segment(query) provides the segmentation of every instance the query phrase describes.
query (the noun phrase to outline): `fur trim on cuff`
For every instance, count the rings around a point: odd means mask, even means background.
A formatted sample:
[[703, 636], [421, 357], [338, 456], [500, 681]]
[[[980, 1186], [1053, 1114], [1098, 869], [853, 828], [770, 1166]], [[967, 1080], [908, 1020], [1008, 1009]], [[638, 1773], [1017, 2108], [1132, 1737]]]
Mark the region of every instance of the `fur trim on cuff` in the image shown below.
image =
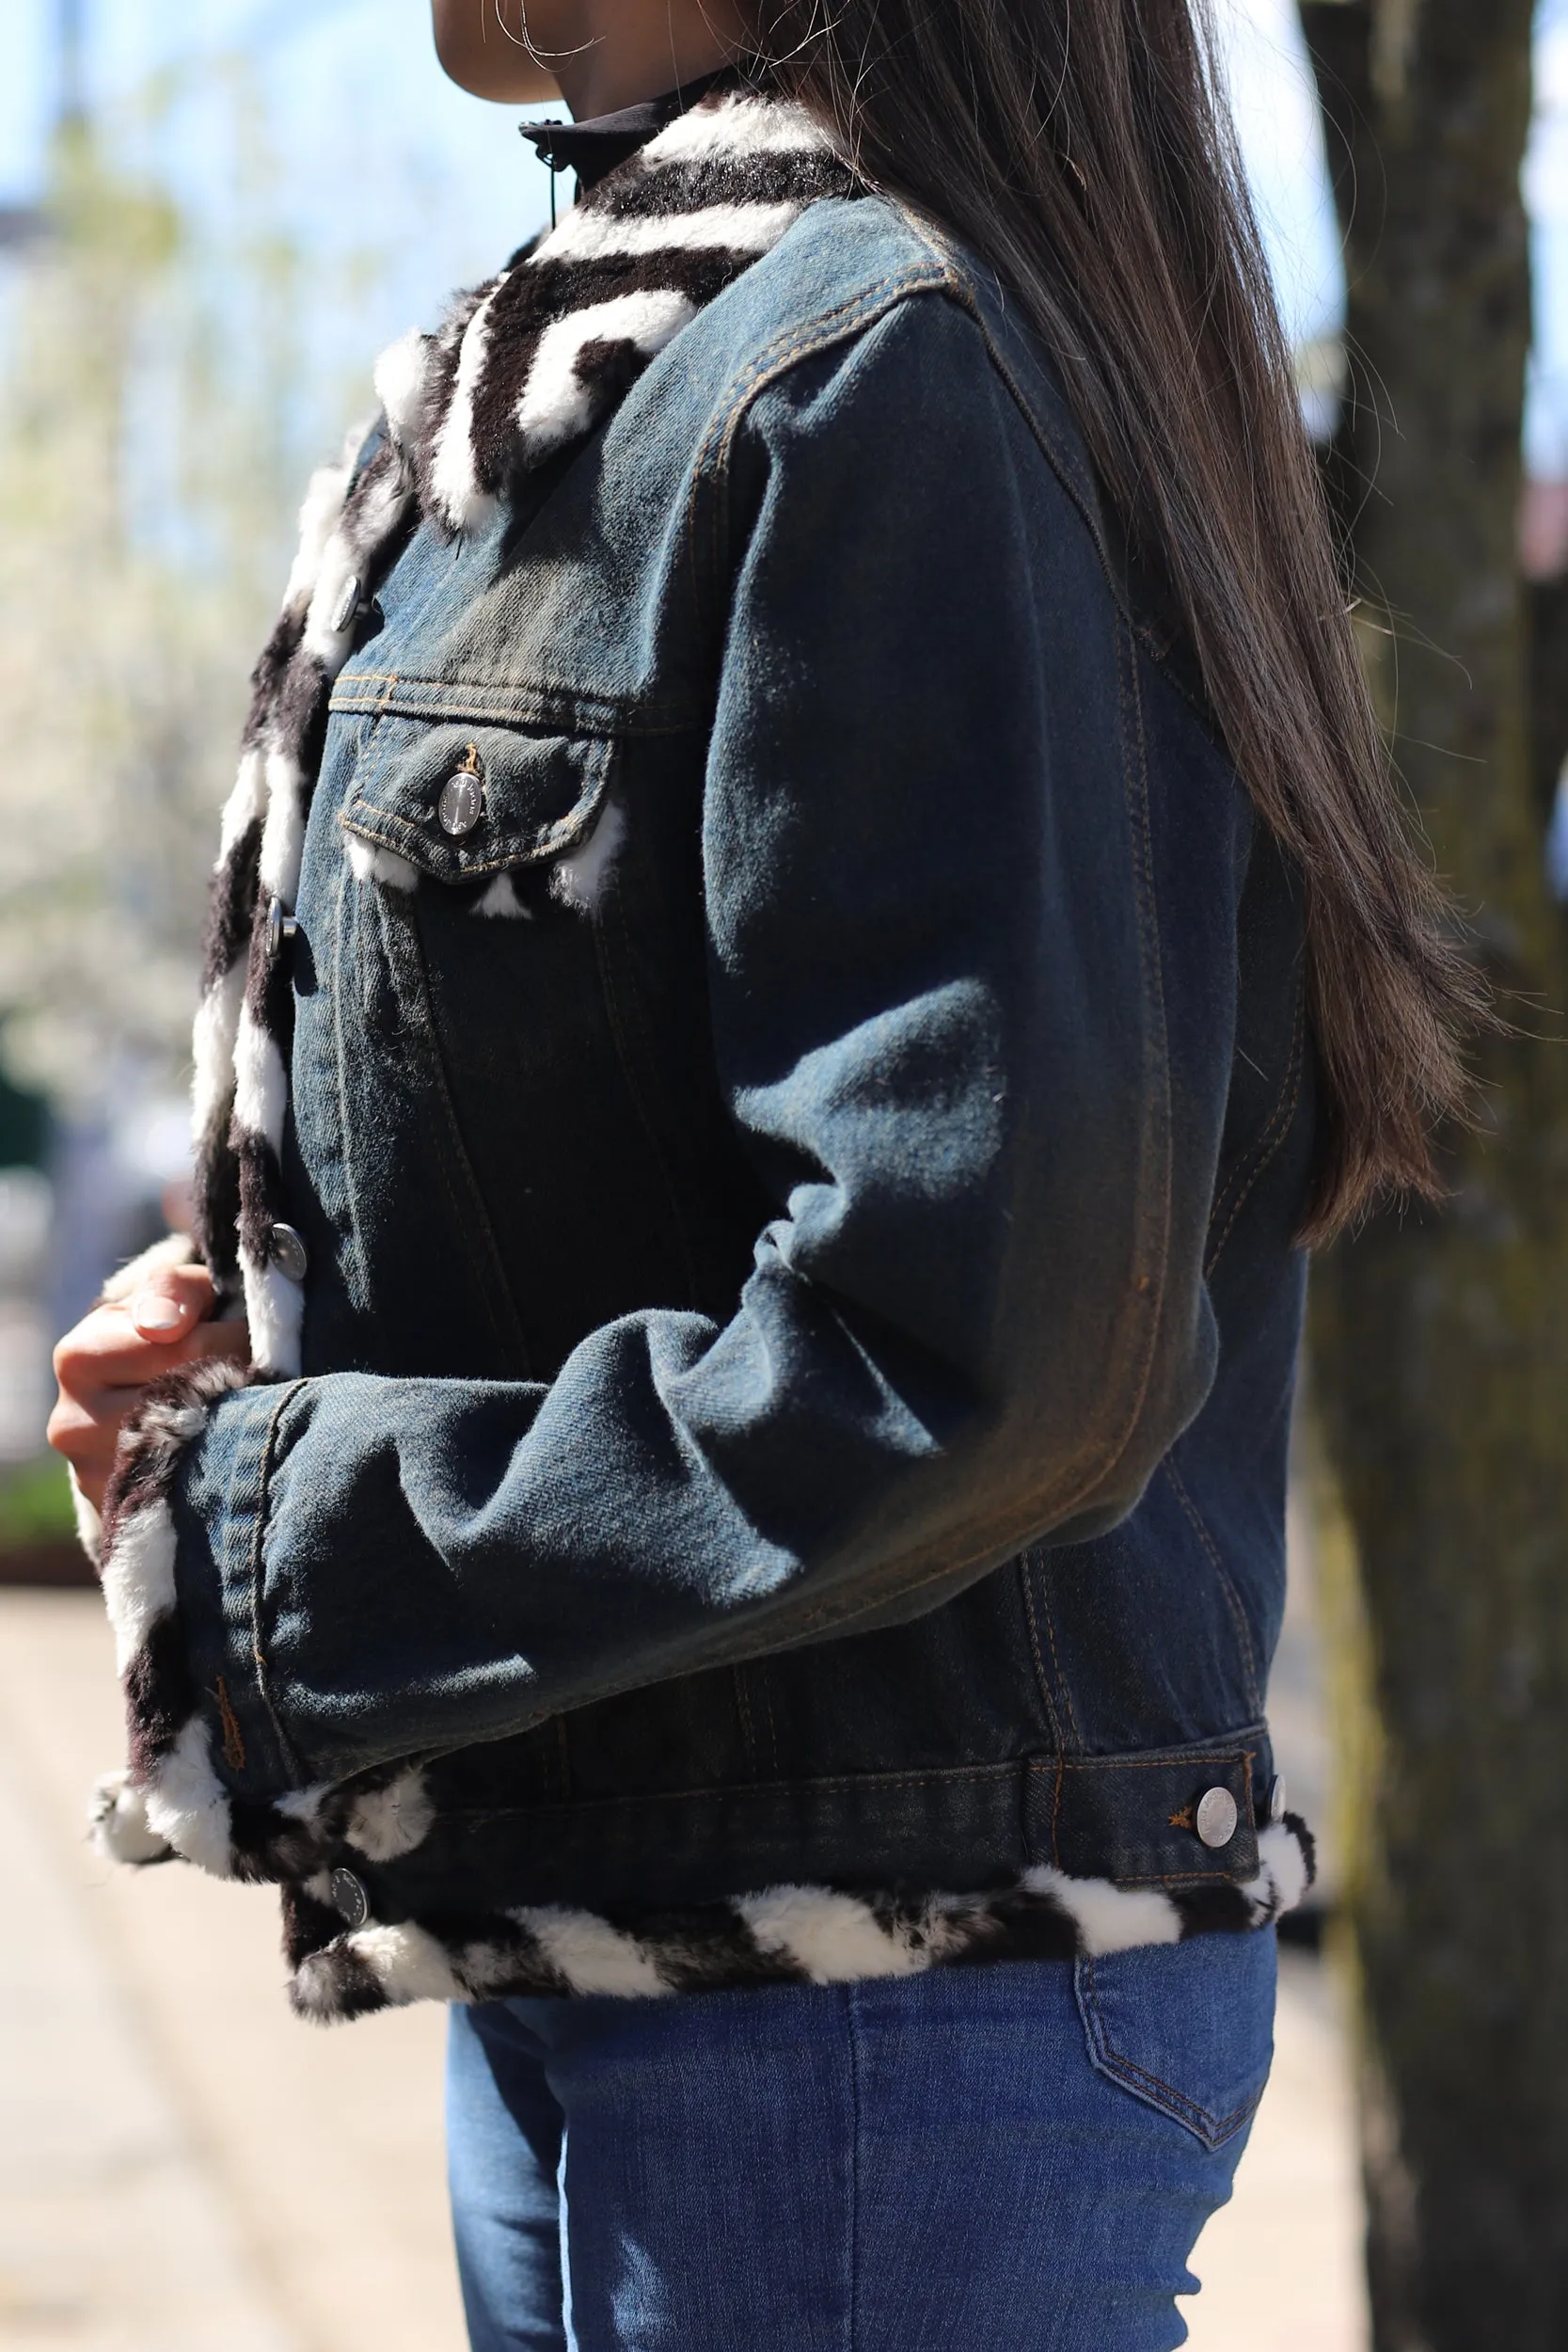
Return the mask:
[[522, 1908], [463, 1923], [410, 1920], [343, 1930], [327, 1873], [284, 1888], [284, 1924], [292, 2006], [303, 2017], [326, 2024], [425, 1999], [465, 2003], [513, 1994], [649, 1997], [770, 1983], [832, 1983], [920, 1974], [933, 1967], [1025, 1960], [1090, 1958], [1212, 1932], [1249, 1932], [1267, 1927], [1303, 1898], [1314, 1876], [1313, 1838], [1297, 1815], [1259, 1834], [1260, 1867], [1254, 1880], [1179, 1889], [1122, 1887], [1108, 1880], [1075, 1879], [1047, 1867], [1030, 1870], [1011, 1888], [972, 1895], [852, 1894], [823, 1886], [784, 1885], [630, 1925], [559, 1905]]
[[182, 1458], [220, 1398], [255, 1382], [249, 1368], [216, 1359], [193, 1363], [153, 1384], [123, 1432], [103, 1513], [103, 1585], [125, 1695], [129, 1758], [127, 1770], [100, 1781], [88, 1809], [94, 1843], [107, 1858], [140, 1865], [180, 1854], [215, 1876], [272, 1880], [316, 1868], [322, 1849], [315, 1819], [323, 1791], [299, 1791], [273, 1803], [231, 1796], [218, 1772], [210, 1712], [193, 1677], [178, 1613], [175, 1575], [177, 1537], [170, 1499]]

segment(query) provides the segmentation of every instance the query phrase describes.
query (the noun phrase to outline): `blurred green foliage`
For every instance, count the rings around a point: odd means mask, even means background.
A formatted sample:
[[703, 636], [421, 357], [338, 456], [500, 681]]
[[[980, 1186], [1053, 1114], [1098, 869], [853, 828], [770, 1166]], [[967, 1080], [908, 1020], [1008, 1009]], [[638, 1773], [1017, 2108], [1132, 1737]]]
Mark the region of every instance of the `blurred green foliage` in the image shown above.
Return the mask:
[[54, 1455], [47, 1455], [0, 1472], [0, 1551], [74, 1538], [75, 1521], [66, 1466]]
[[[73, 1112], [183, 1087], [198, 946], [219, 808], [232, 777], [249, 668], [271, 622], [293, 552], [295, 509], [313, 462], [321, 412], [341, 397], [309, 381], [310, 309], [341, 294], [315, 278], [286, 229], [278, 176], [255, 91], [231, 58], [211, 68], [204, 98], [233, 179], [225, 202], [199, 218], [156, 168], [159, 140], [76, 119], [55, 137], [43, 208], [47, 228], [0, 281], [0, 1054], [12, 1079]], [[143, 114], [190, 95], [184, 86], [149, 92]]]

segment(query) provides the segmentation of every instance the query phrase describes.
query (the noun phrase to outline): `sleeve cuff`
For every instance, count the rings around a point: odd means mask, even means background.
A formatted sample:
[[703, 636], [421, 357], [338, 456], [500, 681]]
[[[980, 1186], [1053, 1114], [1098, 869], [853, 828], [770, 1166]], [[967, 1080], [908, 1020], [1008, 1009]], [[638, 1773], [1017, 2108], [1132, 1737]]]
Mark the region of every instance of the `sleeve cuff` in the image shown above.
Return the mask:
[[217, 1876], [260, 1879], [302, 1875], [314, 1867], [321, 1849], [314, 1820], [323, 1792], [305, 1788], [265, 1696], [252, 1629], [251, 1579], [259, 1570], [271, 1434], [287, 1391], [228, 1361], [191, 1365], [153, 1386], [125, 1430], [103, 1512], [103, 1581], [125, 1697], [128, 1743], [127, 1769], [99, 1784], [90, 1811], [96, 1842], [112, 1858], [144, 1865], [176, 1852]]

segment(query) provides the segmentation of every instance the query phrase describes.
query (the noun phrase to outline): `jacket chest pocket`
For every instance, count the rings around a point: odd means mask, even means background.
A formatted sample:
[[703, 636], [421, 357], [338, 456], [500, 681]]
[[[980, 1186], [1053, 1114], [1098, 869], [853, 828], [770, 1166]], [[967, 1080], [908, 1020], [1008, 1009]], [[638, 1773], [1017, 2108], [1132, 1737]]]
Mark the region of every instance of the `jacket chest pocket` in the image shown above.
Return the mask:
[[424, 1035], [438, 1048], [450, 1085], [470, 1073], [496, 1085], [529, 1075], [559, 1028], [579, 1025], [599, 993], [590, 912], [622, 822], [608, 795], [615, 751], [612, 738], [572, 738], [495, 725], [431, 724], [383, 717], [372, 732], [339, 816], [346, 864], [340, 993], [356, 1002], [367, 1030], [409, 1045]]
[[[475, 907], [499, 915], [512, 901], [491, 885], [507, 882], [517, 905], [516, 885], [580, 854], [603, 815], [615, 749], [613, 738], [571, 737], [501, 725], [419, 722], [385, 716], [375, 727], [340, 818], [356, 873], [411, 888], [421, 875], [445, 889], [476, 893]], [[392, 860], [412, 870], [401, 874]]]
[[649, 1298], [650, 1216], [661, 1181], [626, 1058], [624, 1017], [604, 937], [633, 843], [615, 739], [473, 723], [422, 723], [383, 715], [363, 749], [338, 814], [345, 849], [337, 993], [356, 1004], [365, 1067], [356, 1069], [353, 1040], [339, 1052], [345, 1088], [363, 1095], [363, 1130], [377, 1158], [372, 1181], [407, 1186], [417, 1162], [462, 1169], [470, 1224], [483, 1226], [537, 1375], [546, 1376], [585, 1332]]

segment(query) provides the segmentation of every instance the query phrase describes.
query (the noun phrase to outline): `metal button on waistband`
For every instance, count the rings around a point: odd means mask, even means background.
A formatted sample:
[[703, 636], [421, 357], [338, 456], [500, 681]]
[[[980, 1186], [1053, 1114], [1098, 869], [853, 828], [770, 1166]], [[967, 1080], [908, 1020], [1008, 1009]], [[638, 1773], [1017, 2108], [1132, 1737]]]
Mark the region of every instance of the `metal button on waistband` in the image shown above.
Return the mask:
[[1229, 1790], [1222, 1787], [1209, 1788], [1199, 1801], [1196, 1813], [1196, 1833], [1205, 1846], [1211, 1849], [1222, 1848], [1229, 1843], [1236, 1831], [1239, 1817], [1236, 1800]]
[[269, 956], [276, 961], [286, 943], [292, 942], [298, 930], [297, 919], [286, 911], [280, 898], [274, 895], [270, 901], [267, 918], [267, 936]]
[[309, 1256], [303, 1238], [293, 1227], [279, 1221], [269, 1229], [269, 1253], [271, 1261], [287, 1279], [295, 1282], [303, 1282], [309, 1266]]
[[1275, 1827], [1283, 1821], [1288, 1804], [1287, 1783], [1284, 1776], [1275, 1774], [1269, 1784], [1267, 1811], [1268, 1824]]
[[351, 1930], [356, 1930], [365, 1925], [370, 1915], [369, 1899], [363, 1883], [354, 1872], [341, 1866], [332, 1870], [330, 1877], [330, 1898], [334, 1907]]
[[465, 764], [449, 776], [442, 787], [436, 806], [437, 818], [444, 831], [453, 837], [467, 835], [479, 822], [484, 807], [483, 771], [476, 749], [469, 745], [465, 756]]
[[351, 574], [344, 582], [330, 617], [330, 626], [334, 631], [341, 631], [348, 627], [355, 617], [359, 608], [361, 592], [361, 581], [357, 574]]

